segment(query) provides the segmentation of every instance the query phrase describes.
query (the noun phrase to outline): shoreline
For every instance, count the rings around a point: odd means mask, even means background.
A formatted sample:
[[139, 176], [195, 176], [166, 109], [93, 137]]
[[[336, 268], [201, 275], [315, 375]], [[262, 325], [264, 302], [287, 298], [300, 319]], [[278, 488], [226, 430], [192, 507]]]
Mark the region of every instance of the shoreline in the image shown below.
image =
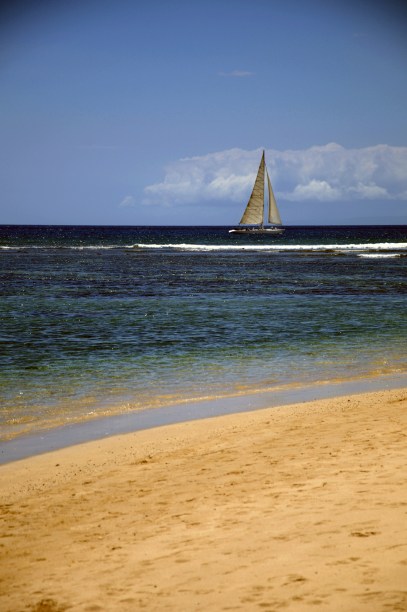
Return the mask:
[[407, 387], [302, 402], [169, 425], [80, 444], [4, 465], [0, 469], [3, 519], [0, 573], [0, 608], [6, 612], [27, 609], [54, 612], [73, 611], [194, 610], [285, 609], [291, 612], [304, 612], [315, 607], [333, 612], [345, 609], [355, 612], [382, 612], [407, 608], [407, 539], [405, 479], [405, 456], [407, 391]]
[[335, 381], [323, 381], [318, 383], [291, 385], [273, 389], [258, 390], [240, 394], [184, 402], [161, 407], [131, 412], [115, 413], [110, 416], [99, 417], [22, 435], [0, 443], [0, 465], [68, 447], [113, 436], [184, 422], [243, 412], [247, 412], [296, 403], [385, 389], [395, 389], [407, 386], [407, 372], [395, 373]]

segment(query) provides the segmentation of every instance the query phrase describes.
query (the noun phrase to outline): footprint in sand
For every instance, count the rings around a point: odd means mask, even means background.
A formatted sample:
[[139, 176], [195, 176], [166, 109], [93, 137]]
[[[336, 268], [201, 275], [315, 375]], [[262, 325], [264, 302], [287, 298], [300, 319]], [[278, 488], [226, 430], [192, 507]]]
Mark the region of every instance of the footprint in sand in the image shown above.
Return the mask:
[[30, 611], [33, 612], [63, 612], [69, 608], [67, 606], [60, 604], [51, 598], [44, 598], [37, 603], [31, 606]]

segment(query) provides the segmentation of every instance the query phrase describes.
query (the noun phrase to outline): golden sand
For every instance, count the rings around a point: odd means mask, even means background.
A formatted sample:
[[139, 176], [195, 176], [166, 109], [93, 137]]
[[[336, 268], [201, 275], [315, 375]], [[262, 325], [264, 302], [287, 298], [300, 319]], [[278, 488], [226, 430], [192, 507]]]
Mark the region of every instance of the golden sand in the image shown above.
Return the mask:
[[387, 612], [393, 610], [407, 610], [407, 426], [407, 390], [394, 390], [325, 400], [163, 427], [84, 444], [0, 467], [2, 524], [1, 531], [0, 608], [1, 612], [38, 611], [193, 611], [254, 610]]

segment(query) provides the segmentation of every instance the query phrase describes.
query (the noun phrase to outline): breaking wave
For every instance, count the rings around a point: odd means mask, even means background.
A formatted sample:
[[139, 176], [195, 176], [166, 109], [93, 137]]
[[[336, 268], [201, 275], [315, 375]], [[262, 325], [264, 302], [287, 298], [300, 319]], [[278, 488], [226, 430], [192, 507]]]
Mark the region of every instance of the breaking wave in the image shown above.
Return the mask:
[[138, 243], [129, 248], [144, 250], [152, 249], [157, 250], [203, 251], [272, 251], [276, 252], [289, 251], [316, 251], [320, 252], [363, 251], [392, 251], [407, 250], [407, 243], [372, 243], [368, 244], [364, 243], [358, 244], [316, 244], [312, 245], [296, 244], [289, 245], [275, 244], [245, 244], [235, 245], [197, 244], [180, 243], [178, 244], [158, 244]]

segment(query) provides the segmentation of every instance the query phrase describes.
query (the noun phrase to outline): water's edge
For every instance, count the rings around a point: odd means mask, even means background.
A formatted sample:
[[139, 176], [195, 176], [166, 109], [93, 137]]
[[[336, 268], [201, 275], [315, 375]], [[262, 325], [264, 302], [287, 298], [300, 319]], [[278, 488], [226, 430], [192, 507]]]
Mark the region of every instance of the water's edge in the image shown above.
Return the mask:
[[407, 387], [407, 372], [377, 377], [337, 382], [327, 382], [305, 386], [253, 393], [249, 395], [219, 398], [186, 404], [182, 404], [101, 418], [85, 422], [68, 425], [2, 442], [0, 446], [0, 464], [4, 464], [60, 449], [116, 435], [134, 432], [172, 424], [261, 409], [361, 393]]

